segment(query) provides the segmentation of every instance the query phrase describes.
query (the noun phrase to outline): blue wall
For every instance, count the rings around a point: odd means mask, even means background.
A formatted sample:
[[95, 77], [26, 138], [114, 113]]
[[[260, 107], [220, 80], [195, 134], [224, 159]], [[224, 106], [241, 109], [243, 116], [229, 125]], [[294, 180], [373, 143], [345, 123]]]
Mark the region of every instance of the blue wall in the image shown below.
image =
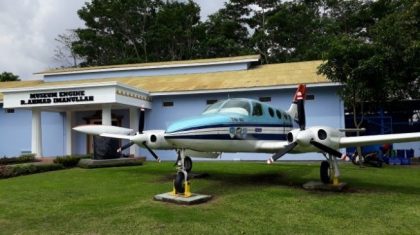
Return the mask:
[[[32, 114], [30, 110], [23, 110], [15, 109], [15, 113], [6, 113], [1, 103], [0, 114], [0, 156], [16, 156], [20, 155], [22, 151], [31, 151], [31, 136]], [[65, 141], [64, 136], [64, 117], [62, 113], [42, 112], [42, 126], [43, 130], [42, 134], [43, 148], [43, 156], [56, 156], [64, 154], [64, 145]]]
[[[257, 99], [260, 97], [270, 96], [271, 100], [270, 104], [286, 111], [289, 107], [296, 88], [290, 89], [223, 93], [219, 93], [192, 95], [162, 96], [153, 97], [152, 110], [146, 111], [145, 130], [161, 129], [165, 129], [173, 122], [179, 119], [195, 115], [199, 115], [207, 106], [206, 101], [212, 99], [240, 98], [241, 97]], [[31, 151], [31, 111], [21, 110], [15, 110], [15, 113], [5, 113], [3, 109], [0, 109], [0, 150], [0, 156], [4, 155], [11, 156], [19, 155], [21, 151]], [[314, 95], [315, 99], [306, 102], [307, 126], [319, 125], [326, 125], [340, 128], [344, 127], [344, 116], [343, 105], [336, 93], [337, 87], [319, 87], [308, 89], [308, 93]], [[42, 117], [43, 139], [43, 148], [44, 156], [55, 156], [64, 155], [65, 151], [65, 127], [64, 129], [65, 115], [62, 113], [55, 113], [43, 112]], [[86, 135], [77, 132], [73, 132], [73, 152], [76, 154], [86, 154]], [[230, 160], [235, 158], [239, 158], [245, 160], [252, 160], [256, 159], [265, 160], [271, 155], [266, 154], [244, 153], [236, 154], [223, 154], [222, 159]], [[75, 112], [75, 125], [81, 125], [86, 124], [84, 118], [93, 116], [95, 111]], [[129, 112], [127, 108], [126, 110], [113, 110], [111, 114], [122, 116], [122, 126], [129, 127]], [[313, 154], [286, 155], [283, 159], [320, 159], [321, 154]], [[175, 159], [175, 151], [157, 151], [158, 155], [164, 160]], [[174, 102], [174, 106], [170, 107], [163, 107], [163, 101], [170, 101]], [[140, 154], [152, 159], [151, 154], [141, 148]]]

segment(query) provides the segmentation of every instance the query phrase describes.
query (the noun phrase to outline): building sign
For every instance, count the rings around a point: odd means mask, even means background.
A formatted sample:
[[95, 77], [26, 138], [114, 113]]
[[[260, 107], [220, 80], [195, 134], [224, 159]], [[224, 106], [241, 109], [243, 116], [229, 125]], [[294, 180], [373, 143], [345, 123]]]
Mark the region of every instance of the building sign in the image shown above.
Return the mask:
[[76, 90], [72, 91], [64, 91], [52, 92], [34, 93], [30, 93], [29, 95], [29, 99], [24, 100], [20, 100], [20, 104], [23, 105], [46, 104], [55, 104], [66, 103], [89, 102], [93, 102], [94, 100], [94, 96], [89, 96], [85, 95], [85, 91], [83, 90]]

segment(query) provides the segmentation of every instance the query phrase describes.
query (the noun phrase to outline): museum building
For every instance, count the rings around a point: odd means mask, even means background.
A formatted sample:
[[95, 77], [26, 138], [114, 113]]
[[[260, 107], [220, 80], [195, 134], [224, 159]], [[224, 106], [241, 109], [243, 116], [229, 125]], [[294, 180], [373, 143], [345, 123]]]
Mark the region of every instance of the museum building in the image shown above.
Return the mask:
[[[0, 156], [14, 156], [24, 153], [33, 152], [38, 157], [50, 157], [75, 154], [93, 153], [93, 138], [71, 130], [75, 126], [89, 124], [115, 125], [138, 130], [139, 108], [145, 108], [145, 130], [165, 129], [172, 121], [199, 114], [210, 104], [222, 99], [241, 97], [251, 98], [266, 102], [281, 109], [288, 109], [297, 86], [300, 82], [307, 84], [308, 92], [306, 105], [307, 125], [326, 125], [344, 129], [344, 106], [337, 93], [340, 84], [331, 82], [321, 75], [317, 74], [317, 67], [323, 62], [313, 61], [262, 65], [258, 55], [181, 61], [60, 69], [50, 70], [34, 74], [39, 79], [25, 81], [0, 83]], [[239, 153], [235, 154], [223, 154], [221, 159], [265, 159], [269, 155], [263, 154]], [[133, 145], [125, 154], [151, 157], [148, 152]], [[175, 159], [175, 151], [156, 151], [162, 159]], [[319, 154], [304, 154], [300, 158], [311, 157], [320, 158]], [[287, 156], [290, 160], [294, 156]]]

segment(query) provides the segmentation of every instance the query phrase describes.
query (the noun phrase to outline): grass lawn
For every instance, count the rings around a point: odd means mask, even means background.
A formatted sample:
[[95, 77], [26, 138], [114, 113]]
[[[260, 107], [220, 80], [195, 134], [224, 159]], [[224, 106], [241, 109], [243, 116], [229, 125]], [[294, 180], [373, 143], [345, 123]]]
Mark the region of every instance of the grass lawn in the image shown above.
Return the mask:
[[195, 162], [193, 172], [209, 172], [209, 178], [192, 180], [192, 191], [215, 196], [209, 203], [191, 206], [183, 206], [154, 201], [152, 196], [171, 190], [172, 180], [175, 170], [172, 162], [160, 163], [148, 162], [143, 166], [95, 169], [83, 169], [77, 168], [0, 180], [0, 234], [164, 234], [357, 234], [420, 234], [420, 167], [410, 167], [360, 168], [347, 164], [342, 165], [342, 180], [348, 182], [350, 186], [348, 192], [339, 193], [306, 191], [301, 188], [302, 184], [310, 180], [319, 180], [319, 164], [291, 163], [268, 165], [261, 163], [227, 162]]

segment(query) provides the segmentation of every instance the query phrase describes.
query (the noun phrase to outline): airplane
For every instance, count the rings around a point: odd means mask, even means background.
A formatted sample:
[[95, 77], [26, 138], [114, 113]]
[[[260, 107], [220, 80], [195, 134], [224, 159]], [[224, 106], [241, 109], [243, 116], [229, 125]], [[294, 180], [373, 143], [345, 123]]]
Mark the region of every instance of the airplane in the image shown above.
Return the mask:
[[266, 161], [269, 165], [288, 153], [300, 153], [321, 152], [327, 160], [322, 161], [320, 167], [320, 177], [322, 182], [326, 184], [332, 183], [338, 185], [340, 173], [336, 159], [346, 159], [346, 155], [339, 152], [339, 148], [354, 147], [376, 144], [406, 142], [420, 141], [420, 132], [412, 133], [377, 135], [368, 136], [346, 137], [345, 133], [352, 130], [341, 129], [325, 126], [317, 126], [306, 128], [306, 119], [305, 112], [306, 84], [299, 84], [290, 107], [287, 111], [282, 110], [256, 100], [244, 98], [236, 98], [219, 101], [207, 107], [201, 115], [180, 120], [173, 123], [165, 130], [154, 130], [144, 131], [144, 109], [140, 110], [139, 127], [138, 133], [131, 135], [134, 130], [122, 127], [99, 125], [85, 125], [72, 128], [77, 131], [106, 137], [129, 140], [129, 143], [121, 147], [119, 151], [126, 149], [134, 144], [147, 149], [156, 160], [161, 160], [152, 149], [173, 150], [177, 152], [177, 172], [174, 182], [174, 189], [177, 194], [189, 194], [189, 187], [188, 176], [192, 167], [192, 162], [190, 157], [199, 154], [216, 157], [223, 152], [244, 152], [267, 153], [274, 154]]

